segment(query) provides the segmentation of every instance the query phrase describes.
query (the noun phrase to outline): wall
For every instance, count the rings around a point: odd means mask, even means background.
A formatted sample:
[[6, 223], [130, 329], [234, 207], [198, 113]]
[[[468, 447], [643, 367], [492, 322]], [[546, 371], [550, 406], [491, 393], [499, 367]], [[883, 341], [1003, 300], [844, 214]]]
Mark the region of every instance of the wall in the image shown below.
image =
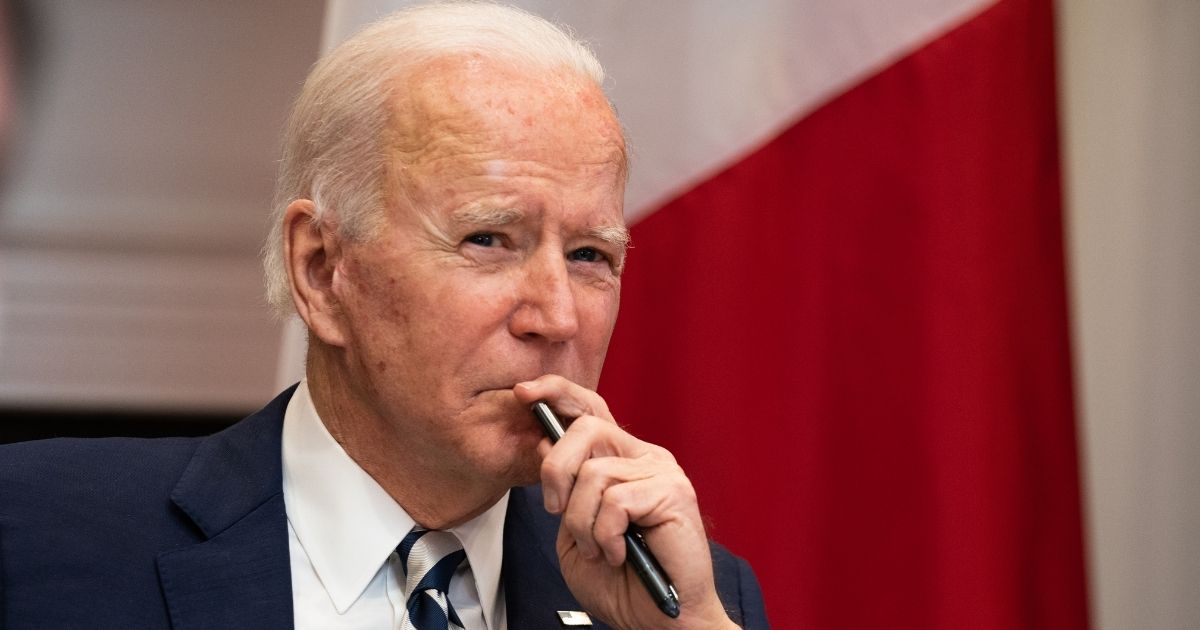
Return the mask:
[[272, 390], [280, 333], [262, 303], [257, 257], [270, 201], [279, 136], [287, 107], [317, 54], [324, 7], [316, 2], [187, 3], [134, 0], [110, 3], [32, 2], [38, 58], [24, 95], [28, 103], [9, 152], [0, 200], [0, 407], [247, 410], [258, 407]]
[[1074, 310], [1075, 347], [1090, 538], [1092, 595], [1096, 626], [1103, 629], [1185, 630], [1200, 627], [1200, 535], [1200, 297], [1200, 36], [1200, 2], [1181, 0], [1142, 2], [1059, 0], [1060, 71]]

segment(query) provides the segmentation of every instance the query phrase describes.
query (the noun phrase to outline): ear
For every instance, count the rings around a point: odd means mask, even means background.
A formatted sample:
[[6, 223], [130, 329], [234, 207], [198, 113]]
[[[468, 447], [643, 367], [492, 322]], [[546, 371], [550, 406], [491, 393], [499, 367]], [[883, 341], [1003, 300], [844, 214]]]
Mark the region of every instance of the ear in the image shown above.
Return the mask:
[[296, 199], [286, 208], [283, 220], [283, 242], [285, 261], [296, 311], [312, 334], [328, 345], [341, 347], [345, 345], [345, 331], [337, 297], [334, 293], [334, 280], [341, 254], [340, 242], [333, 227], [315, 219], [315, 204], [309, 199]]

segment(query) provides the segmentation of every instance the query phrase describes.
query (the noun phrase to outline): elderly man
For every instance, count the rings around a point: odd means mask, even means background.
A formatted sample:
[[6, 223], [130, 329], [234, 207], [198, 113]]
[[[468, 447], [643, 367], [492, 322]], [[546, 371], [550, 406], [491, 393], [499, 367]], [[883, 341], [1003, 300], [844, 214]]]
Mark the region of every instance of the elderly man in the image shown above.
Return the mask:
[[[288, 128], [273, 231], [265, 250], [269, 297], [279, 309], [293, 309], [310, 331], [306, 379], [253, 417], [204, 440], [55, 442], [8, 448], [0, 461], [0, 609], [9, 627], [230, 628], [548, 628], [588, 622], [587, 613], [615, 627], [717, 628], [766, 625], [757, 584], [745, 563], [708, 544], [691, 484], [668, 452], [624, 433], [594, 390], [615, 320], [628, 235], [621, 215], [627, 156], [620, 126], [600, 87], [602, 69], [586, 49], [540, 18], [494, 5], [452, 4], [412, 8], [372, 25], [319, 62], [303, 88]], [[626, 561], [625, 530], [636, 523], [677, 589], [681, 613], [677, 620], [661, 613]], [[540, 399], [573, 421], [556, 445], [545, 438], [528, 407]]]

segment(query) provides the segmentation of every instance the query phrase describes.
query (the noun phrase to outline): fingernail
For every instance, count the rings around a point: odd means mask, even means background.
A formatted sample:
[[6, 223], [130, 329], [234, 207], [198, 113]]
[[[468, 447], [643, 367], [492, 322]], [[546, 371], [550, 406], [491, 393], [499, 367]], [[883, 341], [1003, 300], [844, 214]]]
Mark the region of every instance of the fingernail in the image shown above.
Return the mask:
[[548, 488], [544, 490], [544, 499], [545, 507], [548, 512], [557, 514], [560, 509], [560, 505], [559, 498], [556, 492]]
[[519, 388], [526, 390], [532, 389], [532, 382], [522, 382], [518, 383], [514, 386], [514, 389]]

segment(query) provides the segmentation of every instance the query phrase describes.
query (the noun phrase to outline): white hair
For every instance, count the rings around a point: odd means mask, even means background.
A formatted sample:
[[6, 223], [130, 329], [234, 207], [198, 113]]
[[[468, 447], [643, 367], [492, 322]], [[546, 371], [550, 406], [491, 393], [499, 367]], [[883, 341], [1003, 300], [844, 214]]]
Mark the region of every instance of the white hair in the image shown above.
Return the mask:
[[372, 23], [317, 62], [297, 98], [285, 131], [283, 152], [275, 190], [270, 233], [262, 251], [267, 300], [281, 316], [293, 310], [283, 250], [283, 218], [287, 206], [296, 199], [311, 199], [316, 207], [314, 220], [333, 219], [341, 239], [369, 241], [380, 234], [385, 206], [384, 185], [388, 161], [388, 147], [384, 145], [392, 119], [389, 108], [397, 83], [394, 79], [421, 64], [450, 54], [475, 53], [527, 67], [550, 70], [565, 68], [602, 85], [604, 71], [590, 50], [566, 31], [537, 16], [515, 8], [483, 2], [437, 2], [400, 10]]

